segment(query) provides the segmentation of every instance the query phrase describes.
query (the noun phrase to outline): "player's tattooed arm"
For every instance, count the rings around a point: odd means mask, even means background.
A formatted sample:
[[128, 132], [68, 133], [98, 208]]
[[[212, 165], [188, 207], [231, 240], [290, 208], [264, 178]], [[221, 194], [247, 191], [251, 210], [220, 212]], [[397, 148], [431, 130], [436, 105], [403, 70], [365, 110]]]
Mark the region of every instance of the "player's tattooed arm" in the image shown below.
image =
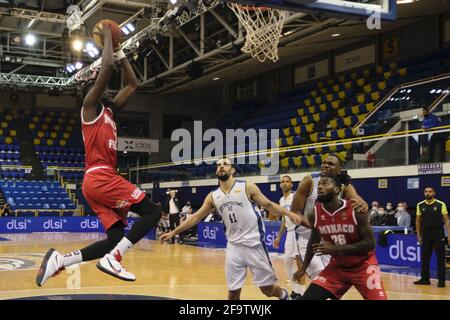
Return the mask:
[[251, 182], [247, 182], [247, 189], [248, 195], [252, 201], [256, 202], [259, 205], [268, 211], [274, 214], [278, 217], [286, 215], [291, 219], [293, 223], [297, 225], [300, 224], [303, 219], [302, 215], [294, 213], [283, 208], [279, 205], [269, 200], [260, 190], [255, 183]]
[[304, 211], [307, 197], [308, 197], [310, 193], [313, 186], [313, 182], [312, 177], [309, 175], [303, 178], [294, 194], [293, 199], [291, 206], [291, 211], [295, 213], [301, 214], [304, 218], [300, 224], [308, 228], [311, 228], [311, 224], [308, 220], [308, 217], [304, 215]]
[[367, 203], [357, 192], [353, 185], [349, 184], [345, 186], [344, 191], [344, 197], [348, 200], [352, 201], [353, 209], [354, 209], [356, 213], [364, 214], [367, 213], [369, 208]]
[[330, 242], [324, 241], [320, 243], [313, 245], [313, 249], [317, 255], [336, 254], [348, 255], [357, 254], [363, 254], [375, 249], [376, 244], [372, 229], [369, 223], [368, 215], [359, 215], [355, 215], [357, 222], [357, 230], [359, 237], [361, 240], [355, 243], [342, 245], [334, 244]]
[[163, 234], [160, 238], [160, 242], [166, 241], [182, 232], [190, 229], [205, 219], [207, 215], [215, 209], [211, 193], [206, 197], [202, 206], [198, 211], [191, 215], [173, 231]]
[[107, 87], [111, 77], [112, 76], [114, 59], [113, 56], [113, 47], [110, 26], [106, 25], [103, 29], [104, 46], [101, 61], [102, 61], [100, 70], [97, 78], [95, 82], [93, 87], [86, 96], [83, 102], [83, 117], [84, 121], [89, 122], [94, 121], [97, 117], [97, 107]]

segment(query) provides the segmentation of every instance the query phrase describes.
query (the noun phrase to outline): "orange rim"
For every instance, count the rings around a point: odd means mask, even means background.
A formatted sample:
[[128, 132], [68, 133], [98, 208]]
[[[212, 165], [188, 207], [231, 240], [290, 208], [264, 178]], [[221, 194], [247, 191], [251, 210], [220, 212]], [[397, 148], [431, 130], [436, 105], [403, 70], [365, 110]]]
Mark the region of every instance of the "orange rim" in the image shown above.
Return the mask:
[[230, 2], [230, 4], [234, 7], [236, 7], [241, 10], [255, 11], [258, 10], [264, 11], [268, 11], [269, 9], [268, 7], [260, 6], [247, 5], [243, 5], [236, 3]]

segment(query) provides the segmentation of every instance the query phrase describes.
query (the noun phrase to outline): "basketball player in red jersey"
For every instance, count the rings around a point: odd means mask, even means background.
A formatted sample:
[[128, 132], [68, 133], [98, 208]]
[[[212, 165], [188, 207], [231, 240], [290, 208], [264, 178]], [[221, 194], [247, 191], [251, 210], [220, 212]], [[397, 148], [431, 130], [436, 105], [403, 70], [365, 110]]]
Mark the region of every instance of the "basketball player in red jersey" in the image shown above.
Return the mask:
[[310, 218], [313, 227], [302, 267], [294, 275], [294, 279], [299, 280], [305, 273], [314, 255], [331, 255], [331, 259], [328, 265], [315, 277], [303, 296], [300, 300], [312, 300], [339, 299], [354, 285], [365, 299], [374, 300], [386, 300], [387, 296], [384, 290], [381, 280], [381, 274], [375, 254], [375, 239], [368, 220], [368, 216], [364, 214], [356, 214], [350, 201], [340, 199], [339, 195], [341, 191], [342, 183], [336, 176], [323, 176], [318, 183], [318, 192], [317, 203], [314, 210], [314, 216]]
[[[48, 251], [44, 258], [36, 278], [37, 285], [41, 287], [48, 278], [57, 274], [66, 267], [84, 261], [88, 261], [101, 258], [97, 264], [99, 269], [122, 280], [133, 281], [137, 278], [122, 266], [120, 262], [125, 252], [146, 235], [159, 221], [161, 214], [159, 209], [143, 191], [120, 176], [116, 171], [117, 153], [117, 135], [114, 114], [123, 108], [138, 87], [138, 82], [132, 69], [122, 50], [118, 50], [114, 54], [110, 26], [103, 26], [104, 47], [102, 55], [102, 64], [97, 78], [93, 84], [88, 84], [83, 91], [84, 100], [81, 112], [82, 126], [82, 131], [86, 154], [85, 165], [85, 174], [82, 189], [83, 194], [101, 222], [107, 234], [107, 239], [95, 243], [83, 249], [74, 251], [63, 256], [53, 248]], [[116, 60], [120, 66], [128, 84], [110, 101], [104, 95], [113, 71], [113, 65]], [[126, 216], [129, 210], [142, 216], [132, 227], [128, 234], [124, 237], [124, 230], [127, 224]]]

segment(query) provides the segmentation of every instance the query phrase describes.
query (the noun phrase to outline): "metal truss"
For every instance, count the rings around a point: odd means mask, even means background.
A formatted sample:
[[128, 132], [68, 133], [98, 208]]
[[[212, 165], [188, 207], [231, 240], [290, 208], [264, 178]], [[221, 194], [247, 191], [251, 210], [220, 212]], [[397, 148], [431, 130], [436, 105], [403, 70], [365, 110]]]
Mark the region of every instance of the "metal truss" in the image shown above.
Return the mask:
[[35, 19], [36, 21], [40, 21], [56, 23], [66, 24], [68, 16], [63, 14], [59, 14], [47, 12], [40, 12], [35, 10], [15, 8], [8, 9], [6, 8], [0, 8], [0, 15], [12, 16], [14, 17], [26, 19], [31, 19], [29, 20]]
[[0, 84], [14, 85], [19, 86], [38, 86], [51, 88], [52, 87], [65, 87], [68, 83], [68, 79], [63, 77], [36, 76], [34, 75], [12, 74], [6, 73], [0, 73]]

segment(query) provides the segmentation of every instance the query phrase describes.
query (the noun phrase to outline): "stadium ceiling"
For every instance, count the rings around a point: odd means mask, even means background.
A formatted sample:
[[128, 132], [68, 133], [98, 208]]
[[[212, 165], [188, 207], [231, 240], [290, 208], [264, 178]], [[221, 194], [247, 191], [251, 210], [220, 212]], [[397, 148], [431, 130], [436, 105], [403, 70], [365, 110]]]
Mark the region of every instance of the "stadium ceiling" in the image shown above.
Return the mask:
[[[280, 61], [275, 64], [271, 62], [260, 63], [239, 51], [244, 40], [242, 31], [235, 16], [227, 7], [216, 1], [194, 0], [178, 0], [175, 5], [167, 0], [79, 0], [75, 1], [63, 0], [0, 0], [0, 85], [29, 85], [34, 88], [70, 87], [95, 74], [101, 64], [98, 56], [93, 58], [83, 51], [75, 52], [71, 47], [71, 42], [76, 38], [87, 41], [92, 39], [92, 29], [96, 22], [105, 18], [117, 21], [122, 26], [132, 22], [136, 30], [123, 38], [124, 48], [141, 83], [141, 91], [159, 93], [209, 86], [241, 79], [303, 59], [321, 54], [367, 37], [368, 33], [375, 34], [405, 25], [431, 14], [436, 14], [448, 10], [441, 0], [427, 0], [399, 6], [399, 18], [394, 22], [383, 22], [381, 30], [368, 31], [364, 20], [346, 20], [318, 14], [293, 13], [287, 18], [280, 43]], [[76, 4], [81, 10], [82, 26], [72, 31], [67, 30], [68, 8]], [[83, 69], [71, 75], [66, 70], [66, 66], [81, 61]], [[38, 41], [33, 47], [23, 43], [27, 33], [33, 33]], [[198, 76], [193, 79], [188, 73]], [[330, 37], [338, 33], [340, 37]]]

